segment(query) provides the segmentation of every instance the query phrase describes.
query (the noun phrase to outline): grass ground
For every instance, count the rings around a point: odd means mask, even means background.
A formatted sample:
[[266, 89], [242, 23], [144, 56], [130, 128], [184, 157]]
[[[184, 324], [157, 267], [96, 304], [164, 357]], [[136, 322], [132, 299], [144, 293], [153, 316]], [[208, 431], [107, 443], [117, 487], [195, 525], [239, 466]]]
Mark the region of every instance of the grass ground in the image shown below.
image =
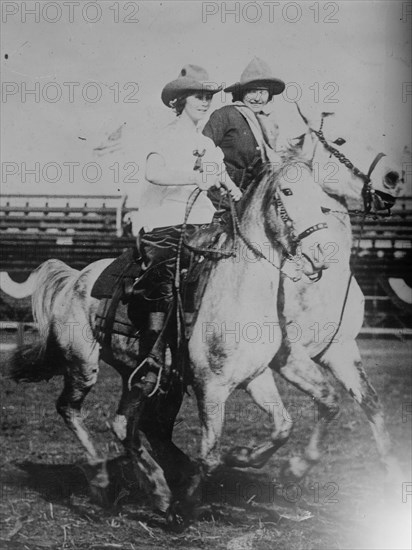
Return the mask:
[[[123, 482], [123, 492], [117, 493], [117, 507], [104, 509], [91, 501], [87, 482], [79, 465], [84, 459], [81, 449], [56, 413], [54, 404], [62, 384], [61, 378], [53, 379], [48, 383], [16, 385], [4, 377], [7, 364], [7, 353], [1, 353], [3, 375], [1, 381], [2, 425], [0, 548], [7, 550], [69, 549], [84, 550], [117, 549], [131, 550], [180, 548], [185, 549], [268, 550], [408, 548], [408, 541], [401, 541], [412, 498], [407, 492], [412, 492], [410, 464], [412, 422], [411, 343], [397, 340], [365, 340], [360, 343], [367, 371], [383, 402], [388, 427], [394, 443], [394, 451], [404, 470], [404, 496], [407, 503], [398, 502], [390, 509], [383, 488], [383, 476], [371, 431], [361, 412], [348, 396], [342, 393], [342, 413], [333, 423], [324, 445], [323, 459], [301, 486], [278, 484], [279, 469], [284, 460], [302, 449], [314, 421], [314, 411], [310, 400], [280, 380], [279, 385], [286, 407], [295, 422], [292, 438], [261, 471], [221, 469], [203, 488], [203, 500], [207, 505], [187, 531], [178, 535], [167, 532], [163, 518], [153, 512], [145, 495], [138, 491], [127, 492], [131, 485]], [[97, 385], [86, 401], [87, 423], [101, 450], [113, 458], [122, 454], [108, 427], [108, 421], [113, 417], [120, 391], [119, 377], [111, 368], [103, 366]], [[225, 412], [226, 425], [223, 446], [254, 443], [269, 435], [270, 427], [263, 414], [256, 410], [246, 394], [239, 391], [232, 396]], [[175, 441], [192, 456], [196, 455], [199, 438], [199, 426], [194, 398], [188, 395], [179, 414], [175, 432]], [[296, 519], [302, 511], [311, 511], [312, 518], [299, 522], [277, 516], [279, 510], [286, 510]]]

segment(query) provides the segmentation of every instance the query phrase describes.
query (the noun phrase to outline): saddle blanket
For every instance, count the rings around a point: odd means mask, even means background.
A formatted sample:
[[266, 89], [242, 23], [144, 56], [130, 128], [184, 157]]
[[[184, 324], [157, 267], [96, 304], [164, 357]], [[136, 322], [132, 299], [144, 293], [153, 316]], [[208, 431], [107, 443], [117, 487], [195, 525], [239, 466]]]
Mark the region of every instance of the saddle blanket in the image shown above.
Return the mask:
[[91, 296], [98, 299], [107, 298], [111, 298], [118, 284], [121, 283], [124, 290], [136, 280], [140, 276], [142, 269], [141, 270], [140, 257], [137, 248], [130, 248], [112, 262], [101, 274], [94, 284], [91, 292]]

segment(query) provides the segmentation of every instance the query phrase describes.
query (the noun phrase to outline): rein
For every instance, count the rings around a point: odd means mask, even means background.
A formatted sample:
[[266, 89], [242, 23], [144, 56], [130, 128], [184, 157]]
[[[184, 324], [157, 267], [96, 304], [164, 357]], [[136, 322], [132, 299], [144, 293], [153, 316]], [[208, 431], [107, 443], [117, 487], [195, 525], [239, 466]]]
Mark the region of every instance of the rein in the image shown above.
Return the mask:
[[[203, 248], [192, 246], [185, 239], [185, 230], [189, 216], [194, 204], [202, 191], [196, 188], [190, 195], [187, 203], [184, 221], [182, 225], [181, 235], [178, 246], [177, 253], [177, 259], [175, 279], [175, 289], [180, 290], [180, 262], [182, 247], [183, 245], [193, 252], [201, 254], [205, 256], [212, 256], [217, 260], [230, 257], [236, 257], [237, 253], [237, 249], [236, 244], [230, 251], [224, 251], [219, 249]], [[226, 186], [221, 182], [222, 187], [227, 191], [229, 202], [234, 235], [233, 236], [235, 243], [238, 236], [253, 253], [259, 258], [265, 260], [282, 273], [282, 266], [278, 266], [273, 262], [250, 241], [242, 232], [239, 219], [234, 202]], [[302, 238], [314, 231], [323, 228], [325, 224], [319, 224], [312, 227], [308, 230], [301, 233], [298, 238]], [[282, 247], [288, 259], [294, 258], [281, 242], [279, 243]], [[294, 277], [284, 273], [283, 274], [294, 282], [300, 281], [300, 277]], [[287, 216], [286, 212], [283, 207], [284, 214]], [[280, 211], [281, 218], [285, 221]]]
[[[370, 214], [372, 203], [373, 190], [371, 184], [371, 175], [378, 163], [386, 154], [382, 152], [378, 153], [372, 162], [366, 175], [360, 170], [343, 154], [334, 147], [328, 143], [323, 133], [323, 124], [326, 114], [322, 112], [322, 118], [319, 130], [315, 130], [309, 127], [310, 130], [315, 134], [326, 150], [330, 152], [338, 161], [349, 169], [355, 176], [360, 178], [364, 183], [362, 190], [362, 196], [364, 204], [364, 208], [360, 229], [355, 255], [355, 262], [357, 259], [359, 254], [361, 238], [362, 238], [366, 216]], [[304, 121], [308, 124], [308, 122], [301, 112], [299, 106], [296, 104], [298, 110]]]
[[325, 137], [323, 131], [323, 126], [324, 120], [328, 113], [322, 113], [320, 126], [318, 131], [310, 127], [308, 119], [303, 115], [297, 102], [295, 102], [298, 111], [303, 120], [311, 132], [315, 134], [326, 150], [342, 164], [348, 168], [354, 175], [362, 180], [364, 184], [361, 192], [364, 204], [364, 214], [366, 215], [370, 213], [372, 204], [373, 190], [371, 184], [371, 175], [377, 164], [386, 154], [382, 152], [378, 153], [372, 162], [366, 175], [359, 169], [342, 153], [328, 142]]
[[[240, 224], [238, 216], [234, 206], [233, 200], [229, 195], [229, 201], [231, 208], [232, 220], [234, 228], [241, 239], [244, 242], [248, 249], [252, 251], [258, 258], [266, 260], [269, 263], [284, 275], [295, 283], [301, 279], [298, 277], [292, 277], [286, 273], [282, 272], [282, 266], [279, 267], [257, 248], [253, 244], [243, 233], [240, 227]], [[278, 241], [282, 247], [287, 257], [287, 258], [294, 258], [287, 250], [283, 244]], [[283, 219], [281, 213], [278, 215]]]
[[[366, 175], [360, 170], [343, 154], [334, 147], [328, 143], [323, 133], [323, 123], [326, 115], [322, 112], [322, 118], [319, 130], [315, 130], [309, 127], [307, 119], [302, 114], [298, 105], [296, 104], [298, 111], [309, 128], [317, 137], [327, 151], [333, 156], [342, 164], [348, 168], [355, 176], [360, 178], [363, 182], [363, 186], [361, 192], [363, 200], [364, 208], [363, 212], [359, 212], [362, 216], [358, 238], [352, 267], [356, 264], [359, 254], [361, 241], [363, 234], [366, 217], [370, 214], [372, 203], [373, 191], [371, 183], [371, 175], [378, 163], [386, 154], [382, 152], [378, 153], [372, 162]], [[339, 320], [337, 327], [325, 348], [313, 359], [317, 359], [329, 349], [340, 329], [342, 324], [343, 318], [347, 303], [350, 288], [353, 277], [353, 269], [352, 269], [348, 280]]]
[[366, 175], [352, 163], [344, 154], [328, 143], [321, 128], [318, 130], [310, 129], [317, 137], [327, 151], [331, 153], [331, 155], [338, 159], [338, 161], [349, 169], [355, 176], [360, 178], [363, 182], [362, 195], [364, 206], [364, 214], [369, 214], [371, 210], [372, 204], [373, 190], [371, 184], [371, 175], [378, 163], [386, 154], [381, 152], [376, 155], [371, 164]]

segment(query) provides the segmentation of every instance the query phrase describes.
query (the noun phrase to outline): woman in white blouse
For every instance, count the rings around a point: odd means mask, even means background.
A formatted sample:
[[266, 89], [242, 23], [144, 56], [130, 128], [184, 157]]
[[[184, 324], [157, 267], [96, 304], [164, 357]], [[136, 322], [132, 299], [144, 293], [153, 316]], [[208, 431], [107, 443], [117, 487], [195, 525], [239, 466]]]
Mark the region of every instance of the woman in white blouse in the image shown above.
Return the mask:
[[[150, 301], [149, 326], [142, 342], [142, 350], [149, 368], [144, 384], [145, 394], [152, 387], [158, 370], [164, 359], [164, 345], [158, 341], [153, 348], [164, 323], [166, 314], [173, 301], [173, 284], [175, 273], [177, 247], [189, 197], [196, 188], [206, 191], [213, 186], [219, 187], [222, 181], [236, 202], [242, 194], [226, 173], [222, 152], [213, 142], [199, 131], [198, 124], [205, 116], [210, 107], [213, 95], [222, 89], [211, 86], [207, 72], [203, 68], [193, 65], [186, 65], [181, 71], [177, 79], [167, 84], [162, 91], [162, 101], [176, 112], [177, 118], [164, 129], [148, 153], [146, 164], [146, 179], [149, 183], [142, 198], [141, 207], [143, 228], [139, 236], [142, 255], [147, 267], [155, 267], [150, 273]], [[215, 209], [205, 192], [200, 194], [191, 209], [187, 222], [186, 235], [190, 236], [201, 225], [211, 223]]]

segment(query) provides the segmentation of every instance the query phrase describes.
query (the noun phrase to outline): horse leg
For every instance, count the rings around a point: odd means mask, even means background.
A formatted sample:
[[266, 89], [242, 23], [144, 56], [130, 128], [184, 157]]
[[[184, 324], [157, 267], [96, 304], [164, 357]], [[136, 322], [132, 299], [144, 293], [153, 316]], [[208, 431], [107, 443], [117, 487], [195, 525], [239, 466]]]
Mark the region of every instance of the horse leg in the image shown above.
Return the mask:
[[220, 450], [220, 445], [224, 416], [224, 408], [231, 391], [228, 385], [224, 385], [218, 380], [193, 386], [197, 397], [198, 409], [201, 427], [201, 444], [198, 471], [192, 475], [186, 492], [185, 499], [187, 503], [192, 503], [192, 508], [194, 508], [194, 503], [200, 499], [199, 494], [199, 488], [203, 480], [215, 470], [221, 463]]
[[375, 390], [369, 381], [365, 372], [357, 344], [355, 339], [341, 343], [333, 343], [319, 360], [320, 364], [327, 367], [361, 407], [369, 421], [381, 460], [388, 480], [399, 482], [402, 476], [398, 462], [392, 453], [392, 444], [385, 425], [381, 402]]
[[217, 384], [208, 384], [201, 393], [197, 391], [199, 407], [199, 412], [201, 427], [201, 443], [200, 460], [204, 475], [210, 474], [221, 464], [220, 445], [223, 426], [224, 414], [225, 405], [230, 393], [228, 387]]
[[143, 410], [139, 426], [145, 435], [152, 448], [153, 456], [163, 469], [169, 485], [172, 489], [176, 498], [176, 492], [181, 492], [182, 488], [187, 482], [187, 477], [193, 473], [193, 464], [187, 455], [173, 443], [172, 436], [175, 420], [182, 404], [183, 396], [181, 389], [173, 392], [173, 388], [169, 388], [166, 394], [158, 394], [147, 401]]
[[193, 480], [198, 473], [197, 467], [184, 452], [173, 443], [172, 436], [175, 419], [182, 403], [183, 394], [180, 387], [175, 391], [170, 387], [166, 394], [157, 394], [146, 402], [140, 421], [139, 426], [144, 433], [151, 447], [153, 456], [157, 462], [162, 468], [167, 482], [172, 491], [173, 498], [166, 517], [169, 526], [175, 531], [181, 531], [186, 527], [192, 516], [193, 508], [193, 503], [187, 498], [188, 492]]
[[115, 417], [111, 424], [112, 429], [115, 435], [120, 442], [124, 442], [126, 438], [127, 434], [127, 410], [130, 397], [128, 386], [128, 380], [129, 376], [127, 374], [121, 373], [122, 383], [122, 391], [121, 396], [116, 413]]
[[68, 427], [75, 435], [86, 451], [89, 466], [92, 466], [94, 473], [91, 477], [85, 469], [86, 476], [90, 478], [90, 482], [92, 486], [103, 488], [107, 487], [109, 483], [105, 460], [99, 457], [88, 431], [83, 421], [82, 406], [85, 398], [96, 382], [99, 370], [98, 365], [98, 349], [96, 345], [87, 360], [78, 360], [67, 367], [64, 377], [64, 385], [63, 390], [56, 403], [56, 408]]
[[269, 441], [263, 443], [253, 448], [240, 446], [231, 448], [224, 458], [226, 465], [233, 467], [244, 468], [250, 467], [257, 468], [263, 467], [269, 459], [289, 438], [292, 427], [292, 422], [286, 419], [284, 413], [285, 409], [274, 379], [273, 374], [269, 368], [246, 385], [246, 390], [260, 408], [267, 413], [274, 427]]
[[308, 444], [304, 452], [303, 456], [290, 458], [288, 466], [283, 471], [283, 475], [297, 480], [302, 479], [308, 472], [320, 459], [319, 445], [325, 435], [328, 424], [335, 418], [339, 411], [337, 394], [320, 369], [310, 358], [304, 349], [296, 345], [292, 345], [287, 348], [283, 345], [274, 360], [275, 367], [285, 379], [314, 399], [318, 407], [318, 420], [312, 433]]
[[171, 493], [162, 469], [152, 457], [142, 443], [139, 432], [139, 424], [143, 409], [146, 404], [147, 398], [142, 390], [141, 385], [135, 384], [129, 392], [127, 407], [127, 435], [124, 444], [132, 465], [135, 476], [148, 493], [153, 499], [154, 506], [162, 512], [166, 512], [171, 504]]

